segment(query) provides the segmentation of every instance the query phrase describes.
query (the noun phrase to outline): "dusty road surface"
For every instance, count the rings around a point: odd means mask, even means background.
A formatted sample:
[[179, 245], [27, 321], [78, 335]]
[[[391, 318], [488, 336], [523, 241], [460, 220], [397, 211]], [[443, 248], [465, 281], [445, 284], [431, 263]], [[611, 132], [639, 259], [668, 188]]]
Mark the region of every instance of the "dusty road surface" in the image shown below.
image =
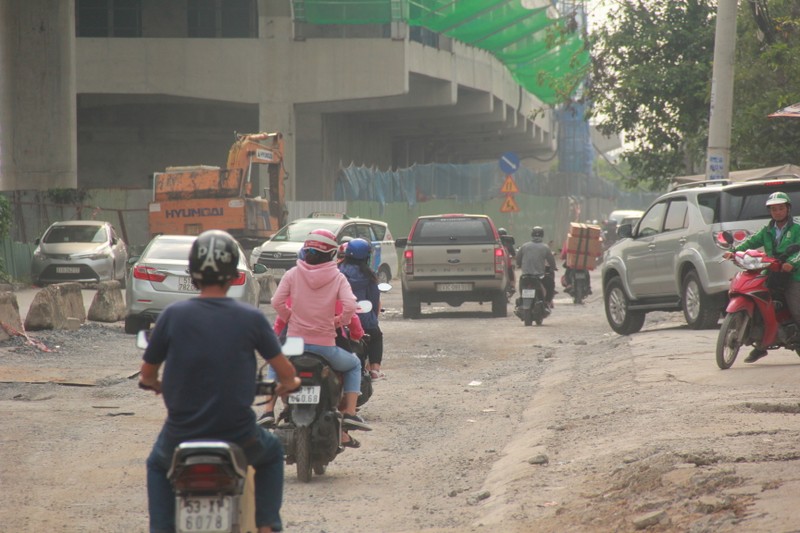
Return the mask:
[[[540, 327], [524, 327], [516, 317], [491, 318], [489, 306], [424, 307], [420, 320], [402, 320], [399, 281], [385, 300], [386, 380], [374, 384], [377, 392], [361, 412], [376, 431], [358, 434], [363, 447], [344, 451], [323, 475], [306, 484], [298, 482], [293, 467], [287, 467], [283, 514], [286, 531], [307, 533], [370, 532], [410, 532], [717, 531], [798, 532], [800, 521], [800, 357], [781, 350], [750, 366], [738, 360], [729, 371], [718, 370], [713, 353], [717, 331], [688, 331], [678, 315], [650, 315], [642, 332], [625, 338], [612, 333], [605, 320], [597, 279], [594, 294], [583, 307], [559, 297], [554, 314]], [[35, 334], [53, 350], [44, 353], [18, 339], [0, 345], [0, 532], [144, 532], [147, 528], [144, 461], [165, 414], [161, 399], [138, 390], [130, 377], [138, 368], [141, 355], [119, 325], [88, 324], [76, 332]]]

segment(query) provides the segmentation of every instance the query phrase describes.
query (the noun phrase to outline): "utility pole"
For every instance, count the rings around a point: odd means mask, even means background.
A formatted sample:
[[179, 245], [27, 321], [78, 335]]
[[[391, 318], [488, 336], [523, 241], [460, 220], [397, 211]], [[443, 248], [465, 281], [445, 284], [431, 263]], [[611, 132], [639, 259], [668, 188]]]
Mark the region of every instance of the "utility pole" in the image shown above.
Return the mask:
[[707, 151], [706, 179], [727, 179], [729, 175], [731, 129], [733, 112], [734, 67], [736, 35], [736, 20], [738, 0], [719, 0], [718, 4], [715, 37], [709, 127], [709, 139]]

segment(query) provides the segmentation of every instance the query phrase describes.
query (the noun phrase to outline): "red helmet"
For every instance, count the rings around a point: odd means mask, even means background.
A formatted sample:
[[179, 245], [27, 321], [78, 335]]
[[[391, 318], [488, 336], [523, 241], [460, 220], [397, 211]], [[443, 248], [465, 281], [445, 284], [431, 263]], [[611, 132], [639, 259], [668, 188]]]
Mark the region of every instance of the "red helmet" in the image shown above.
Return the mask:
[[317, 229], [310, 232], [304, 243], [304, 248], [316, 250], [322, 253], [329, 253], [337, 251], [338, 245], [335, 235], [331, 231], [324, 229]]

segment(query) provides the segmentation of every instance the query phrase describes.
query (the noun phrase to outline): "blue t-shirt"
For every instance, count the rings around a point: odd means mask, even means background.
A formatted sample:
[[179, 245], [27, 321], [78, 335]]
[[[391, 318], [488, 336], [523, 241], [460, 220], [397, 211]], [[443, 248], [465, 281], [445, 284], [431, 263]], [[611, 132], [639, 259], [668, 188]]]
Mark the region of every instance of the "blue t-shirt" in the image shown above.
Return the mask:
[[268, 321], [259, 309], [228, 298], [195, 298], [168, 306], [158, 318], [143, 358], [145, 362], [152, 364], [164, 364], [162, 376], [162, 394], [168, 411], [165, 430], [169, 437], [179, 440], [206, 438], [238, 440], [254, 430], [255, 416], [252, 407], [255, 396], [255, 382], [257, 370], [255, 351], [267, 360], [281, 353], [281, 347]]
[[378, 319], [380, 296], [380, 292], [377, 287], [377, 283], [361, 270], [358, 264], [344, 262], [339, 265], [340, 271], [345, 275], [351, 287], [353, 293], [358, 301], [365, 300], [371, 301], [373, 308], [369, 313], [358, 313], [361, 324], [364, 329], [374, 329], [379, 327]]

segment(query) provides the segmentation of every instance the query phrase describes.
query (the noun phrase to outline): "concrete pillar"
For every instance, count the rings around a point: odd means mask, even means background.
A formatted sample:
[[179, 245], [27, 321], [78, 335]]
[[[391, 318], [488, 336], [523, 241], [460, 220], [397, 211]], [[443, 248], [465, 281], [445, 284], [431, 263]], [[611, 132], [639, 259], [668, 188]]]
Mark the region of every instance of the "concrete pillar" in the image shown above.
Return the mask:
[[0, 190], [70, 188], [77, 188], [77, 149], [75, 59], [75, 15], [74, 0], [0, 0]]

